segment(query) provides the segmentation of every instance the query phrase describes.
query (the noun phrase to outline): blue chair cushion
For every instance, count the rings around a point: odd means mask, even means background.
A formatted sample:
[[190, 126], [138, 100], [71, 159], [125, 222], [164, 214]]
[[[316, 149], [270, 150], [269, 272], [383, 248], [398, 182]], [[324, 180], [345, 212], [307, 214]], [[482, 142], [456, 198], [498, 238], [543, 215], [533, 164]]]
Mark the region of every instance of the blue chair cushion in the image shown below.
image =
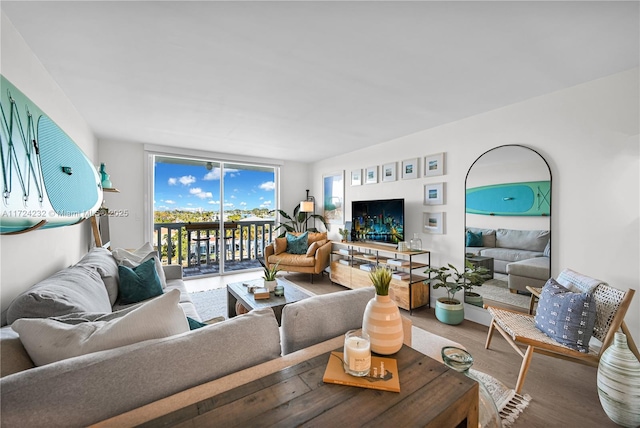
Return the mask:
[[308, 246], [308, 232], [304, 232], [304, 233], [298, 236], [288, 233], [286, 234], [287, 242], [287, 252], [291, 254], [306, 254]]

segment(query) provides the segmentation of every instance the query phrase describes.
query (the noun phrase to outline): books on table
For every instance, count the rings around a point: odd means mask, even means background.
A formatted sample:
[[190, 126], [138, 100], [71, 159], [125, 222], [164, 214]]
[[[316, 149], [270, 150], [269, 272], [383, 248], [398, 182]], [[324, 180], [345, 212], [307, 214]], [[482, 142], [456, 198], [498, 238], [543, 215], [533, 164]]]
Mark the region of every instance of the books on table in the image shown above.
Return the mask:
[[323, 382], [344, 385], [395, 392], [400, 392], [400, 386], [398, 369], [396, 360], [392, 358], [380, 357], [373, 355], [371, 357], [371, 369], [368, 376], [360, 377], [353, 376], [345, 373], [343, 365], [343, 352], [336, 351], [332, 351], [323, 377]]

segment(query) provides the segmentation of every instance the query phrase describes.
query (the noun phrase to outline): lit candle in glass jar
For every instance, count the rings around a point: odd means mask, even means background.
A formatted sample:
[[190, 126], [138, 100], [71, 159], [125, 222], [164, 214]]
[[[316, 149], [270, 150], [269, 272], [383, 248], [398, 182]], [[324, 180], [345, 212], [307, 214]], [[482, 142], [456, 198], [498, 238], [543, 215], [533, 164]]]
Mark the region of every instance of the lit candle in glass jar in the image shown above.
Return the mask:
[[351, 330], [346, 333], [343, 353], [344, 355], [344, 366], [345, 372], [354, 376], [365, 376], [369, 374], [371, 363], [370, 339], [367, 334], [357, 330]]

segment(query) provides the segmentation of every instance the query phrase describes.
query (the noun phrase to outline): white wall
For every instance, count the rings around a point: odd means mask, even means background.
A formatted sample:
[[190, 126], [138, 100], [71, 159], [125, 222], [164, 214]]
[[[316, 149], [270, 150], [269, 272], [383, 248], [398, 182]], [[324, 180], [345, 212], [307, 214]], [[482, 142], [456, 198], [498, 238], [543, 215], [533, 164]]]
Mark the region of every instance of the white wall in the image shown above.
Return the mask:
[[[640, 290], [640, 205], [639, 72], [635, 69], [463, 120], [315, 163], [311, 172], [315, 194], [321, 194], [323, 174], [343, 169], [348, 178], [352, 169], [360, 168], [442, 152], [446, 153], [445, 176], [352, 187], [347, 177], [345, 191], [348, 219], [351, 200], [405, 197], [407, 237], [421, 230], [423, 211], [446, 211], [445, 235], [420, 234], [424, 247], [431, 250], [433, 264], [439, 266], [450, 262], [458, 266], [462, 264], [464, 255], [464, 180], [468, 169], [477, 157], [493, 147], [506, 144], [520, 144], [533, 148], [544, 156], [549, 163], [553, 177], [552, 226], [552, 263], [554, 276], [565, 267], [602, 279], [619, 288]], [[423, 184], [445, 181], [446, 205], [429, 207], [423, 205]], [[635, 296], [626, 319], [636, 341], [640, 341], [640, 296]], [[337, 238], [337, 226], [332, 237]]]
[[[76, 262], [88, 249], [92, 238], [89, 222], [85, 222], [79, 225], [36, 231], [12, 236], [0, 235], [0, 305], [2, 312], [2, 322], [5, 322], [5, 310], [12, 300], [26, 288], [58, 270]], [[97, 149], [97, 142], [87, 124], [66, 97], [3, 13], [0, 18], [0, 72], [48, 115], [84, 152], [93, 162]]]

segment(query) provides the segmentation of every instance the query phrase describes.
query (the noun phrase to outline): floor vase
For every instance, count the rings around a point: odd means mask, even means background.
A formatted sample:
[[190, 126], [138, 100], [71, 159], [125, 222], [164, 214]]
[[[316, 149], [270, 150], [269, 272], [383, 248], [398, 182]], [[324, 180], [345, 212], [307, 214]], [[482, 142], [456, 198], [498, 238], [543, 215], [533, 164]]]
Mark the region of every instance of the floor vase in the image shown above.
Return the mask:
[[623, 333], [617, 332], [613, 344], [605, 350], [600, 359], [597, 375], [597, 383], [598, 393], [602, 407], [609, 418], [614, 422], [625, 427], [636, 427], [640, 425], [640, 363], [633, 353], [629, 350], [626, 337]]
[[371, 347], [371, 351], [384, 355], [389, 355], [395, 353], [401, 349], [404, 340], [402, 320], [399, 310], [395, 302], [391, 300], [389, 296], [377, 295], [367, 303], [363, 317], [363, 331], [370, 336]]

